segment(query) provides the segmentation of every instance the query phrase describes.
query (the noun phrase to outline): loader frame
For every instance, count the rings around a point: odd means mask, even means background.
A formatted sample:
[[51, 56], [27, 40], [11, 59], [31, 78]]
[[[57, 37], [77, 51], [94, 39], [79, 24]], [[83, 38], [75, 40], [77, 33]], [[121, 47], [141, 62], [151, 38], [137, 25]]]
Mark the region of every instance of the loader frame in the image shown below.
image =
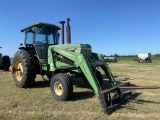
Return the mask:
[[[84, 74], [90, 84], [95, 92], [99, 97], [104, 113], [110, 114], [112, 112], [119, 106], [123, 103], [128, 100], [131, 95], [131, 92], [129, 91], [122, 93], [121, 89], [118, 87], [123, 86], [129, 86], [130, 83], [125, 83], [118, 85], [111, 72], [106, 62], [104, 62], [103, 55], [94, 53], [91, 54], [94, 59], [94, 61], [88, 61], [87, 57], [85, 53], [81, 54], [61, 49], [55, 48], [50, 47], [48, 52], [49, 56], [48, 65], [51, 65], [48, 67], [50, 71], [55, 71], [58, 69], [66, 69], [70, 71], [70, 72], [73, 71], [78, 73], [80, 71]], [[103, 90], [99, 84], [97, 79], [93, 71], [96, 67], [100, 67], [103, 71], [109, 80], [111, 88], [109, 89], [105, 89]], [[73, 61], [75, 66], [71, 66], [67, 64], [65, 64], [59, 61], [55, 61], [53, 58], [55, 57], [51, 56], [55, 53], [59, 54], [66, 58], [71, 59], [69, 60]], [[117, 97], [112, 99], [110, 93], [112, 93], [114, 92], [116, 96]], [[47, 70], [47, 66], [43, 66], [44, 70]], [[53, 63], [54, 60], [55, 62]]]

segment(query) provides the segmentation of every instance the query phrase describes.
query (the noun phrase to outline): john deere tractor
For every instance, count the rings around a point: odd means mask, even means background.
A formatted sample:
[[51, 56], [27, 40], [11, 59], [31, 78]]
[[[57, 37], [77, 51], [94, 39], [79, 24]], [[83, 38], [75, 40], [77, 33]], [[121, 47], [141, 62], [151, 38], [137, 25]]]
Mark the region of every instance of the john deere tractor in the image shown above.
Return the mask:
[[[3, 55], [0, 53], [0, 68], [6, 71], [9, 71], [10, 63], [10, 59], [8, 55], [1, 56]], [[1, 46], [0, 48], [2, 48]]]
[[[110, 113], [119, 106], [130, 97], [131, 93], [130, 91], [121, 92], [131, 84], [129, 82], [121, 84], [117, 84], [108, 66], [104, 60], [103, 55], [92, 52], [92, 47], [88, 44], [71, 44], [70, 29], [69, 23], [69, 19], [67, 19], [66, 35], [67, 37], [67, 44], [64, 44], [64, 27], [65, 21], [61, 21], [62, 26], [61, 28], [55, 25], [43, 22], [39, 22], [29, 26], [20, 31], [25, 33], [24, 44], [20, 44], [19, 50], [15, 53], [12, 65], [12, 73], [14, 81], [17, 86], [21, 88], [26, 88], [34, 86], [35, 79], [37, 74], [43, 75], [47, 75], [50, 80], [50, 86], [53, 97], [57, 100], [65, 101], [71, 99], [73, 94], [73, 86], [72, 81], [76, 77], [82, 77], [84, 81], [88, 83], [99, 97], [102, 106], [105, 113]], [[101, 69], [108, 79], [110, 88], [106, 90], [106, 87], [102, 88], [103, 82], [103, 78], [100, 69]], [[62, 40], [62, 44], [59, 44], [59, 37], [60, 35], [58, 31], [61, 29], [62, 34], [61, 35]], [[116, 93], [112, 96], [111, 93]]]

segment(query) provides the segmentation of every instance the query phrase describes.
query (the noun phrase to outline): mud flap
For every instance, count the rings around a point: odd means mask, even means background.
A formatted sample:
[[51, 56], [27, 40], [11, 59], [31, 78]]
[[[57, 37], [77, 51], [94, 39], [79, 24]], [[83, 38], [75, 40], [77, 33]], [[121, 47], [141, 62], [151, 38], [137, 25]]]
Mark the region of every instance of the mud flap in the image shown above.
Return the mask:
[[129, 86], [130, 83], [128, 82], [126, 83], [124, 83], [119, 85], [112, 88], [101, 91], [100, 90], [99, 96], [100, 102], [102, 106], [104, 113], [108, 114], [108, 115], [112, 113], [114, 111], [124, 103], [128, 101], [128, 100], [131, 96], [131, 91], [125, 91], [124, 89], [122, 90], [118, 87], [123, 86]]

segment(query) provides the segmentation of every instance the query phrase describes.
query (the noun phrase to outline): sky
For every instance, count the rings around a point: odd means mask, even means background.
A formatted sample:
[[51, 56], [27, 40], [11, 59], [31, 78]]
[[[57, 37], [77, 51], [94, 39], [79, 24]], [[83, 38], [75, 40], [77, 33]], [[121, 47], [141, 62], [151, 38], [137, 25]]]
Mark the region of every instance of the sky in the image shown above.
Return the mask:
[[54, 24], [60, 26], [59, 21], [64, 20], [66, 21], [66, 17], [71, 19], [70, 25], [71, 27], [71, 39], [72, 43], [86, 43], [92, 45], [92, 52], [100, 53], [106, 55], [112, 55], [116, 54], [121, 55], [136, 55], [139, 53], [143, 53], [160, 54], [160, 0], [44, 0], [29, 0], [25, 1], [21, 0], [0, 0], [0, 45], [2, 49], [0, 47], [0, 53], [13, 57], [15, 52], [17, 51], [20, 44], [24, 42], [24, 33], [21, 33], [20, 30], [34, 23], [39, 22], [45, 22]]

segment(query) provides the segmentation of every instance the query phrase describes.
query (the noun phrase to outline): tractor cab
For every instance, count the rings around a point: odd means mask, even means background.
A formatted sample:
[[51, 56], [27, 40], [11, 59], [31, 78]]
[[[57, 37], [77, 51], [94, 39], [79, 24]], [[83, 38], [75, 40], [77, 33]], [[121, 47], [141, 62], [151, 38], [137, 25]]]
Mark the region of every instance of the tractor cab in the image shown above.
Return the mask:
[[47, 59], [48, 55], [47, 56], [48, 48], [48, 47], [52, 45], [56, 45], [59, 44], [59, 35], [58, 30], [60, 30], [60, 28], [59, 27], [55, 25], [42, 22], [38, 22], [38, 23], [32, 25], [28, 27], [27, 27], [20, 32], [26, 31], [25, 32], [25, 39], [24, 43], [25, 49], [33, 53], [34, 54], [36, 54], [40, 62], [40, 63], [45, 64], [47, 63]]

